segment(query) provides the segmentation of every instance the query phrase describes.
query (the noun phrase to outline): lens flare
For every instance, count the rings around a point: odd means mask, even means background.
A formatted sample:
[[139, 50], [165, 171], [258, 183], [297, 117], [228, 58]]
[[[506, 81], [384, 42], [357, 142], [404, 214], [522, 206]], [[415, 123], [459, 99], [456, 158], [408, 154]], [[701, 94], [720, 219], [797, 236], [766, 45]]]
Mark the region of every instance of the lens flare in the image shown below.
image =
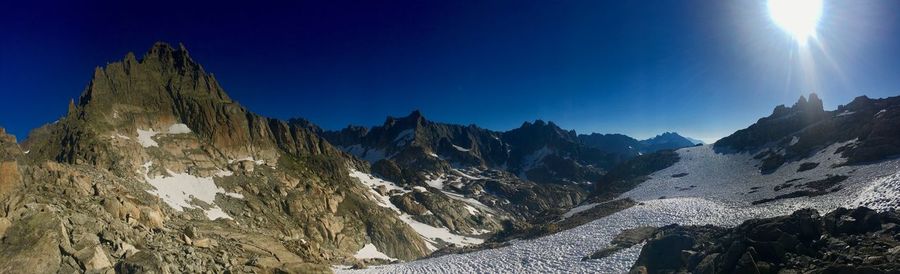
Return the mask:
[[768, 8], [770, 16], [775, 23], [777, 25], [789, 34], [801, 45], [805, 45], [807, 40], [816, 36], [816, 30], [820, 19], [822, 15], [823, 4], [822, 0], [768, 0]]

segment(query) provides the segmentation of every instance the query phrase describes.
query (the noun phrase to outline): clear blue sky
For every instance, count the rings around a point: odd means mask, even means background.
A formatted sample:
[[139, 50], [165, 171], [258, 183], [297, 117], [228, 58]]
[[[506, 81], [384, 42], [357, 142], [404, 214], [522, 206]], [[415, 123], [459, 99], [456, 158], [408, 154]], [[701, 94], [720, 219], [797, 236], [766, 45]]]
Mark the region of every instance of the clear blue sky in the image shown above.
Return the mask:
[[183, 42], [197, 61], [216, 76], [231, 96], [257, 113], [278, 118], [303, 117], [334, 130], [349, 124], [372, 125], [381, 123], [387, 115], [404, 115], [419, 108], [432, 120], [465, 124], [473, 123], [495, 130], [513, 129], [526, 120], [545, 119], [579, 132], [624, 133], [643, 139], [664, 131], [675, 131], [711, 142], [768, 115], [776, 104], [791, 104], [801, 95], [816, 90], [831, 109], [858, 96], [883, 97], [900, 95], [900, 1], [827, 1], [816, 43], [806, 50], [812, 62], [800, 62], [798, 46], [768, 18], [764, 1], [676, 0], [616, 1], [326, 1], [286, 4], [246, 4], [121, 1], [103, 3], [95, 1], [6, 1], [0, 11], [0, 124], [22, 139], [30, 129], [63, 116], [69, 98], [76, 98], [90, 79], [93, 68], [122, 58], [130, 50], [141, 56], [156, 41]]

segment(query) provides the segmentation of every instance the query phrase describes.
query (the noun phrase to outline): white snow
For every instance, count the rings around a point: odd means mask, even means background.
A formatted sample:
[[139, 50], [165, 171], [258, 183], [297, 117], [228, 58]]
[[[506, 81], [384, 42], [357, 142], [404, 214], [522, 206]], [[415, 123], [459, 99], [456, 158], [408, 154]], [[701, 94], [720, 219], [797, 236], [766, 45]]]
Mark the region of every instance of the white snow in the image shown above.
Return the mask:
[[837, 117], [838, 117], [846, 116], [851, 115], [856, 113], [853, 111], [847, 111], [849, 110], [845, 111], [837, 115]]
[[147, 130], [137, 129], [138, 138], [138, 142], [145, 148], [154, 147], [158, 147], [158, 143], [154, 140], [151, 138], [159, 133], [157, 132], [156, 132], [152, 129]]
[[218, 177], [226, 177], [231, 176], [235, 173], [231, 172], [233, 171], [223, 170], [220, 169], [216, 171], [215, 176]]
[[468, 152], [471, 150], [469, 149], [458, 146], [454, 144], [452, 146], [457, 150], [463, 152]]
[[[214, 220], [219, 218], [232, 219], [222, 209], [215, 205], [215, 201], [217, 194], [222, 194], [226, 196], [235, 198], [242, 199], [243, 195], [236, 193], [228, 192], [216, 185], [211, 177], [198, 177], [184, 173], [178, 173], [167, 170], [166, 171], [169, 176], [159, 176], [152, 178], [148, 175], [152, 162], [148, 162], [143, 165], [144, 169], [144, 176], [146, 181], [156, 189], [147, 191], [161, 198], [164, 202], [177, 211], [182, 211], [186, 209], [202, 209], [210, 220]], [[201, 201], [209, 205], [210, 209], [204, 209], [194, 203], [194, 199]]]
[[426, 246], [433, 251], [437, 249], [434, 245], [440, 241], [455, 244], [458, 246], [463, 246], [483, 243], [483, 239], [464, 236], [452, 233], [448, 228], [442, 227], [435, 227], [415, 220], [411, 215], [404, 213], [390, 202], [390, 197], [380, 194], [374, 190], [375, 187], [384, 186], [388, 191], [395, 190], [400, 190], [402, 194], [410, 192], [389, 181], [386, 181], [363, 172], [358, 171], [354, 169], [350, 169], [350, 176], [357, 179], [363, 184], [369, 187], [369, 193], [380, 206], [392, 209], [399, 214], [399, 219], [407, 224], [423, 238], [426, 242]]
[[415, 186], [411, 188], [414, 188], [412, 189], [418, 192], [428, 192], [428, 191], [425, 187], [419, 186]]
[[363, 160], [365, 160], [371, 163], [374, 163], [381, 159], [390, 158], [385, 156], [386, 155], [384, 150], [376, 149], [372, 149], [366, 148], [358, 144], [350, 146], [342, 147], [341, 148], [343, 151], [351, 154]]
[[414, 133], [415, 135], [414, 129], [407, 129], [402, 131], [401, 131], [393, 141], [397, 146], [404, 146], [414, 139]]
[[[836, 144], [813, 156], [800, 162], [819, 162], [821, 167], [796, 174], [797, 162], [788, 163], [772, 174], [762, 175], [755, 165], [759, 162], [747, 154], [715, 154], [710, 145], [677, 150], [682, 160], [671, 167], [652, 174], [651, 179], [622, 196], [637, 199], [641, 204], [575, 228], [537, 239], [515, 241], [505, 247], [462, 254], [454, 254], [400, 264], [370, 267], [364, 270], [334, 270], [339, 273], [359, 272], [376, 273], [626, 273], [638, 256], [642, 245], [637, 245], [602, 259], [582, 261], [581, 258], [608, 245], [612, 238], [623, 230], [640, 226], [661, 226], [670, 224], [735, 226], [747, 219], [785, 215], [802, 208], [815, 208], [822, 214], [841, 206], [871, 205], [876, 208], [896, 207], [900, 186], [900, 160], [891, 160], [869, 165], [831, 168], [833, 164], [844, 161], [832, 153], [840, 144]], [[827, 174], [841, 174], [851, 176], [842, 183], [845, 187], [841, 190], [827, 195], [778, 200], [753, 206], [752, 201], [785, 193], [790, 190], [773, 191], [773, 187], [790, 179], [802, 177], [796, 184], [823, 178]], [[569, 216], [593, 206], [587, 205], [569, 212]], [[688, 176], [675, 178], [670, 175], [688, 172]], [[884, 199], [880, 197], [893, 197], [896, 199]]]
[[537, 167], [543, 158], [554, 153], [554, 150], [546, 146], [545, 146], [540, 149], [524, 157], [520, 171], [518, 175], [522, 179], [527, 180], [526, 171]]
[[26, 154], [29, 154], [30, 152], [30, 150], [27, 150], [22, 153]]
[[393, 261], [397, 259], [391, 257], [383, 253], [377, 249], [378, 248], [371, 243], [368, 243], [354, 255], [355, 258], [360, 259], [381, 259]]
[[862, 191], [860, 196], [851, 204], [862, 205], [877, 210], [883, 210], [896, 209], [900, 208], [900, 171], [891, 175], [880, 178], [874, 181], [873, 184], [863, 191]]
[[436, 158], [440, 158], [439, 155], [435, 154], [437, 153], [432, 152], [428, 152], [427, 154], [432, 157]]
[[178, 123], [179, 124], [174, 124], [169, 127], [167, 131], [167, 134], [184, 134], [193, 132], [191, 130], [186, 124]]
[[424, 182], [428, 185], [434, 188], [439, 189], [443, 189], [444, 183], [444, 178], [439, 177], [435, 179], [428, 179]]
[[791, 146], [796, 145], [799, 141], [799, 137], [795, 136], [793, 136], [789, 144], [789, 146]]
[[255, 163], [257, 165], [261, 165], [265, 164], [265, 161], [263, 160], [258, 160], [253, 157], [249, 156], [247, 157], [245, 157], [237, 159], [232, 159], [228, 160], [228, 163], [231, 164], [237, 162], [247, 161], [251, 161]]
[[128, 140], [132, 139], [130, 137], [123, 135], [119, 133], [115, 133], [117, 134], [112, 137], [117, 138], [119, 138]]
[[887, 112], [887, 109], [882, 109], [876, 113], [875, 116], [877, 117]]
[[571, 217], [578, 213], [586, 211], [595, 207], [601, 203], [591, 203], [589, 204], [581, 205], [573, 208], [571, 209], [567, 212], [563, 214], [562, 218], [566, 219]]

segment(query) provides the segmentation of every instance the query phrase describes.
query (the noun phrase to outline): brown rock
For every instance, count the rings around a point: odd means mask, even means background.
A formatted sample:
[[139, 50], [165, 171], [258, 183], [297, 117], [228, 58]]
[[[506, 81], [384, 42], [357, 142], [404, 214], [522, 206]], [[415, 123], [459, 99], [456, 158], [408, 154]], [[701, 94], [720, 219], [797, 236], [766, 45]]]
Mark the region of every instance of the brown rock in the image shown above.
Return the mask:
[[0, 273], [56, 273], [60, 267], [61, 258], [60, 246], [65, 239], [60, 221], [55, 215], [45, 212], [40, 212], [17, 221], [7, 230], [6, 238], [0, 245], [0, 266]]
[[98, 245], [96, 245], [91, 247], [87, 247], [77, 252], [75, 256], [78, 260], [84, 267], [86, 271], [98, 270], [112, 267], [112, 264], [109, 259], [105, 251]]
[[0, 199], [6, 198], [14, 189], [18, 188], [21, 184], [22, 177], [19, 171], [17, 163], [14, 161], [6, 161], [4, 162], [0, 162]]

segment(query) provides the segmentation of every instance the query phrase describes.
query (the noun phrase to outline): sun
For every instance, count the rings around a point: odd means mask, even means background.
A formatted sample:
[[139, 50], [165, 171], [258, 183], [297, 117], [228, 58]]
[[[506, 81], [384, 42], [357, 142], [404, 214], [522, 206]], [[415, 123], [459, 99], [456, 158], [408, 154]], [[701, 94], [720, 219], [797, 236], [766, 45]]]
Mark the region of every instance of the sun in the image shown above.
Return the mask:
[[816, 36], [816, 30], [822, 14], [823, 0], [768, 0], [768, 9], [770, 16], [775, 23], [794, 38], [800, 45], [805, 45], [808, 39]]

